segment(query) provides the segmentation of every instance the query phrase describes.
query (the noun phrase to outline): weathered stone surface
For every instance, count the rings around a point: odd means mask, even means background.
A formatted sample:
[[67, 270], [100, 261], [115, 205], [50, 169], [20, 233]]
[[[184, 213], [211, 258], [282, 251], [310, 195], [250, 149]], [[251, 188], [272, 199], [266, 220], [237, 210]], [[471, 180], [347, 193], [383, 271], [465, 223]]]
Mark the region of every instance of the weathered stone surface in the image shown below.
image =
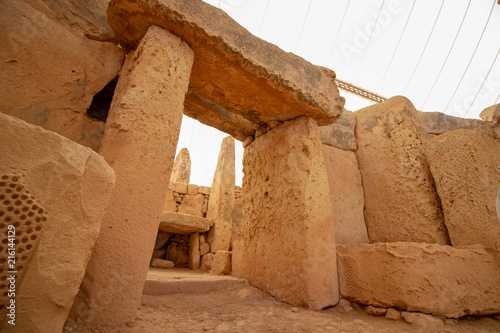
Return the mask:
[[356, 118], [353, 112], [345, 110], [341, 115], [339, 119], [334, 123], [330, 125], [319, 127], [320, 136], [323, 144], [338, 148], [343, 150], [347, 150], [354, 151], [357, 149], [356, 137], [355, 136]]
[[500, 220], [500, 184], [499, 187], [496, 200], [496, 210], [499, 222]]
[[365, 219], [370, 243], [403, 241], [445, 244], [449, 242], [440, 208], [440, 204], [430, 171], [425, 150], [426, 134], [417, 112], [409, 100], [398, 95], [386, 101], [363, 109], [355, 113], [357, 120], [356, 135], [358, 146], [356, 153], [363, 182], [365, 201]]
[[323, 144], [322, 146], [323, 156], [326, 168], [331, 196], [332, 214], [335, 227], [335, 244], [358, 243], [369, 243], [366, 225], [364, 219], [364, 200], [362, 182], [357, 160], [354, 152], [346, 151]]
[[166, 251], [165, 249], [157, 250], [156, 249], [153, 251], [152, 258], [156, 258], [163, 259], [165, 258]]
[[197, 185], [192, 184], [188, 184], [188, 189], [187, 194], [190, 195], [194, 195], [198, 194], [198, 192], [199, 186]]
[[488, 315], [500, 312], [500, 272], [495, 266], [494, 257], [481, 246], [465, 249], [460, 249], [434, 244], [410, 243], [397, 242], [396, 243], [360, 244], [337, 245], [340, 292], [342, 296], [356, 302], [382, 307], [391, 307], [403, 310], [437, 314], [452, 318], [456, 318], [466, 315]]
[[189, 234], [194, 233], [207, 232], [210, 228], [210, 224], [213, 223], [213, 220], [208, 219], [191, 215], [184, 214], [165, 211], [160, 215], [160, 221], [159, 230], [172, 233], [183, 234]]
[[444, 326], [444, 322], [440, 319], [427, 314], [410, 312], [401, 312], [401, 316], [405, 322], [430, 331], [440, 327]]
[[233, 275], [244, 277], [253, 285], [271, 294], [281, 300], [296, 305], [302, 305], [317, 309], [337, 304], [338, 298], [334, 229], [327, 174], [322, 156], [322, 146], [315, 121], [307, 118], [299, 118], [276, 127], [259, 137], [246, 148], [243, 161], [244, 169], [243, 188], [245, 216], [245, 222], [233, 243]]
[[195, 234], [191, 234], [190, 239], [189, 247], [188, 262], [188, 266], [189, 268], [194, 270], [199, 268], [200, 264], [200, 246], [199, 233], [193, 233]]
[[458, 130], [443, 134], [429, 141], [427, 148], [431, 169], [442, 204], [446, 224], [449, 234], [452, 246], [475, 244], [483, 244], [490, 248], [496, 248], [500, 235], [500, 225], [495, 210], [497, 190], [500, 183], [500, 141], [489, 136], [475, 131], [465, 130]]
[[342, 298], [339, 300], [338, 307], [339, 305], [341, 309], [346, 312], [350, 312], [354, 310], [353, 309], [351, 302], [349, 300]]
[[210, 187], [203, 186], [199, 186], [198, 190], [198, 194], [199, 193], [206, 195], [210, 195], [211, 189]]
[[154, 248], [156, 250], [162, 248], [172, 235], [171, 233], [166, 232], [162, 231], [158, 231], [158, 232]]
[[191, 163], [190, 156], [189, 152], [187, 148], [182, 148], [177, 155], [175, 159], [171, 175], [170, 182], [176, 183], [180, 183], [189, 184], [191, 168]]
[[193, 216], [203, 217], [204, 215], [202, 211], [202, 208], [205, 200], [205, 196], [202, 194], [190, 195], [186, 194], [183, 198], [181, 203], [178, 207], [178, 212], [184, 214], [195, 215]]
[[151, 27], [136, 51], [129, 54], [125, 65], [120, 75], [107, 121], [100, 152], [115, 170], [117, 182], [110, 198], [110, 203], [103, 219], [103, 226], [87, 268], [86, 276], [81, 286], [81, 291], [72, 309], [72, 317], [91, 327], [113, 325], [134, 319], [142, 293], [158, 229], [159, 217], [163, 208], [180, 129], [185, 94], [187, 90], [193, 57], [193, 52], [180, 38], [158, 27]]
[[208, 237], [212, 252], [215, 253], [219, 250], [229, 250], [232, 234], [231, 230], [235, 196], [234, 188], [235, 184], [235, 145], [233, 137], [226, 137], [222, 141], [215, 172], [210, 193], [210, 199], [208, 203], [208, 209], [206, 217], [213, 220], [213, 226], [210, 230]]
[[395, 320], [399, 320], [401, 317], [401, 313], [397, 310], [393, 308], [389, 308], [386, 313], [385, 316], [387, 319]]
[[174, 268], [175, 264], [172, 261], [161, 259], [156, 258], [152, 260], [151, 265], [153, 267], [164, 268], [169, 269]]
[[6, 282], [7, 273], [8, 235], [7, 229], [15, 228], [16, 270], [16, 326], [9, 325], [5, 307], [10, 298], [7, 294], [9, 288], [7, 282], [0, 286], [2, 306], [0, 324], [5, 323], [1, 332], [40, 332], [61, 331], [86, 270], [85, 269], [101, 227], [101, 222], [115, 179], [114, 173], [101, 156], [87, 148], [70, 141], [61, 136], [7, 115], [0, 114], [0, 196], [2, 203], [0, 207], [0, 220], [2, 239], [0, 259], [5, 263], [0, 274], [2, 282]]
[[496, 124], [500, 124], [500, 104], [496, 104], [484, 109], [480, 114], [479, 116], [483, 121], [490, 122]]
[[200, 255], [202, 255], [202, 256], [208, 253], [209, 251], [210, 253], [210, 245], [207, 243], [201, 243], [200, 246]]
[[[64, 12], [68, 11], [58, 6], [59, 2], [47, 0], [14, 1], [9, 0], [0, 3], [0, 31], [5, 32], [0, 35], [0, 112], [9, 114], [33, 124], [47, 128], [80, 143], [90, 146], [95, 145], [93, 134], [87, 132], [90, 121], [83, 116], [91, 104], [93, 96], [106, 86], [118, 73], [122, 65], [124, 54], [123, 50], [112, 43], [95, 41], [86, 37], [84, 32], [76, 25], [69, 25], [63, 21], [59, 11], [55, 12], [50, 9], [57, 7]], [[70, 7], [79, 1], [71, 1]], [[55, 120], [60, 117], [60, 122]], [[80, 4], [79, 8], [85, 7]]]
[[177, 203], [174, 197], [174, 193], [172, 190], [168, 189], [166, 194], [166, 198], [165, 203], [163, 209], [164, 211], [177, 212], [178, 208], [177, 207]]
[[468, 119], [456, 117], [437, 112], [419, 112], [420, 118], [422, 119], [424, 126], [429, 138], [454, 130], [463, 129], [475, 130], [491, 136], [495, 136], [495, 125], [476, 119]]
[[170, 183], [174, 185], [174, 191], [180, 194], [187, 194], [188, 188], [188, 184], [186, 183]]
[[[210, 117], [210, 125], [228, 133], [241, 141], [245, 139], [251, 123], [262, 124], [276, 120], [284, 121], [303, 116], [314, 118], [321, 125], [333, 123], [343, 111], [344, 99], [340, 97], [334, 81], [335, 73], [325, 68], [313, 65], [292, 53], [287, 53], [275, 46], [252, 35], [221, 10], [200, 1], [150, 0], [113, 0], [108, 10], [109, 22], [113, 28], [121, 44], [128, 48], [134, 48], [151, 25], [161, 26], [182, 38], [194, 51], [196, 55], [190, 82], [190, 94], [186, 95], [187, 104], [191, 103], [220, 114], [220, 118]], [[229, 130], [234, 128], [242, 130]]]
[[208, 253], [204, 255], [203, 255], [201, 259], [201, 265], [200, 267], [202, 271], [209, 272], [211, 269], [213, 260], [215, 255], [212, 253]]
[[365, 308], [366, 313], [370, 315], [379, 316], [383, 316], [387, 313], [387, 309], [385, 308], [375, 307], [370, 305]]
[[231, 273], [231, 251], [219, 250], [215, 253], [215, 254], [213, 259], [211, 263], [211, 267], [210, 274], [213, 275], [226, 275]]
[[235, 186], [235, 197], [233, 213], [232, 220], [232, 227], [231, 246], [232, 248], [233, 240], [235, 239], [245, 220], [244, 213], [243, 197], [242, 195], [241, 188], [237, 186]]

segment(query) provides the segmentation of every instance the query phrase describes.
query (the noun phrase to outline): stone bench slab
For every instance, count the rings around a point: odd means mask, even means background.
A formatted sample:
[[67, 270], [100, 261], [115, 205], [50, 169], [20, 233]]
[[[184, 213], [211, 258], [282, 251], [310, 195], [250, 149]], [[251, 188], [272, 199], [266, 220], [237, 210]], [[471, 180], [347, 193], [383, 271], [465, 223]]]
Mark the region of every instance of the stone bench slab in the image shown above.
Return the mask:
[[213, 220], [208, 219], [192, 215], [185, 214], [165, 211], [160, 215], [160, 221], [159, 230], [172, 233], [183, 234], [202, 233], [208, 231], [213, 223]]

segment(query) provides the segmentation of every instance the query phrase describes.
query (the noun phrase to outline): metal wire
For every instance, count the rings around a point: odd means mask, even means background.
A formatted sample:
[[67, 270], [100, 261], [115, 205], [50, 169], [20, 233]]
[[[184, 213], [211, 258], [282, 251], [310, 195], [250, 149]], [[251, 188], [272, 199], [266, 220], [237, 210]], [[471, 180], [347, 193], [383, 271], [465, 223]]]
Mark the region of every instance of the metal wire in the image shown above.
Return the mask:
[[300, 44], [300, 43], [307, 20], [310, 10], [312, 3], [313, 0], [310, 0], [306, 14], [301, 30], [297, 43], [295, 48], [294, 53], [297, 53], [297, 50]]
[[480, 37], [472, 55], [464, 72], [450, 99], [445, 108], [443, 111], [445, 113], [451, 103], [461, 84], [468, 70], [470, 65], [472, 62], [480, 44], [485, 32], [488, 25], [494, 9], [495, 7], [496, 2], [497, 1], [493, 0], [493, 4], [491, 9], [487, 20]]
[[420, 63], [427, 47], [434, 30], [444, 4], [444, 1], [446, 0], [443, 0], [441, 5], [434, 23], [431, 31], [426, 42], [416, 66], [405, 89], [403, 93], [403, 95], [405, 95], [408, 88]]
[[262, 34], [262, 32], [263, 28], [267, 13], [270, 1], [271, 0], [267, 0], [266, 6], [263, 17], [259, 31], [258, 35], [261, 36]]
[[385, 80], [387, 74], [390, 67], [391, 66], [400, 44], [400, 43], [405, 32], [412, 13], [416, 2], [416, 0], [414, 0], [407, 19], [404, 27], [397, 44], [393, 54], [387, 67], [384, 74], [382, 79], [376, 91], [377, 94]]
[[475, 101], [481, 90], [489, 75], [495, 63], [500, 52], [500, 49], [499, 49], [496, 54], [495, 58], [492, 63], [482, 83], [473, 100], [469, 106], [466, 112], [463, 117], [465, 118]]
[[420, 109], [421, 110], [423, 110], [434, 88], [440, 77], [450, 55], [452, 51], [456, 41], [458, 37], [464, 22], [469, 9], [470, 8], [471, 0], [469, 0], [469, 2], [461, 22], [459, 27], [452, 44], [450, 48], [442, 66], [430, 90]]
[[363, 51], [363, 53], [360, 61], [359, 62], [355, 72], [352, 79], [351, 78], [351, 83], [354, 82], [355, 79], [362, 63], [370, 42], [374, 31], [381, 13], [385, 0], [383, 0], [376, 19], [372, 30], [369, 37], [368, 41]]
[[350, 0], [349, 0], [346, 7], [338, 30], [331, 49], [326, 62], [325, 67], [327, 67], [334, 50], [343, 24], [345, 18], [350, 4]]

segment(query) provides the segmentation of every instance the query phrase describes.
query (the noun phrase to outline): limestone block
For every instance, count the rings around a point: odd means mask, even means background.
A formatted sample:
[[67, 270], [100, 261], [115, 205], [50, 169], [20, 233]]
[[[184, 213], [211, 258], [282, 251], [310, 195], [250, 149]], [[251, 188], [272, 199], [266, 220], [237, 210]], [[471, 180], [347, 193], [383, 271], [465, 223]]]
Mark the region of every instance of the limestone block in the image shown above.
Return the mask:
[[491, 136], [495, 136], [495, 127], [493, 124], [477, 119], [468, 119], [456, 117], [438, 112], [419, 112], [419, 115], [423, 122], [425, 130], [430, 138], [451, 131], [462, 129], [475, 130]]
[[194, 195], [198, 194], [198, 185], [190, 184], [188, 184], [188, 187], [187, 194], [191, 195], [195, 196]]
[[358, 243], [369, 243], [366, 225], [364, 219], [364, 200], [362, 182], [357, 160], [354, 152], [346, 151], [323, 144], [322, 148], [328, 179], [331, 196], [332, 214], [335, 227], [335, 240], [336, 244]]
[[437, 329], [445, 325], [441, 319], [440, 319], [427, 314], [410, 312], [401, 312], [401, 316], [405, 322], [430, 331]]
[[253, 285], [288, 303], [318, 309], [337, 304], [338, 296], [334, 229], [327, 173], [322, 154], [322, 146], [316, 124], [313, 119], [299, 118], [276, 127], [259, 137], [245, 149], [243, 162], [244, 170], [243, 187], [245, 222], [233, 243], [233, 275], [244, 277]]
[[[2, 307], [0, 325], [5, 322], [1, 332], [40, 332], [61, 331], [84, 275], [85, 269], [101, 227], [102, 216], [115, 182], [115, 174], [102, 157], [92, 151], [61, 136], [7, 115], [0, 114], [0, 223], [2, 238], [0, 262], [5, 262], [1, 269], [0, 300]], [[11, 276], [7, 271], [9, 242], [7, 229], [15, 228], [14, 246], [15, 250], [15, 267], [11, 271], [16, 271], [16, 317], [15, 326], [9, 325], [5, 307], [9, 301], [6, 278]]]
[[[96, 41], [88, 38], [78, 26], [61, 20], [61, 13], [50, 10], [60, 6], [53, 0], [13, 1], [0, 2], [0, 31], [5, 32], [0, 35], [0, 47], [3, 59], [0, 63], [0, 112], [9, 114], [33, 124], [43, 126], [64, 136], [70, 134], [68, 138], [74, 140], [76, 135], [82, 143], [89, 136], [81, 132], [87, 130], [82, 117], [91, 104], [94, 95], [104, 88], [118, 73], [123, 63], [124, 51], [113, 43]], [[79, 5], [80, 8], [90, 6], [89, 1]], [[70, 127], [69, 119], [74, 119], [75, 123]], [[81, 3], [71, 0], [72, 4]], [[76, 112], [81, 114], [72, 116]], [[45, 4], [54, 4], [49, 7]]]
[[172, 235], [171, 233], [160, 231], [158, 231], [158, 232], [154, 248], [156, 250], [162, 248]]
[[191, 167], [191, 163], [190, 156], [189, 152], [187, 148], [182, 148], [177, 155], [175, 159], [171, 175], [170, 182], [178, 183], [189, 184]]
[[204, 215], [202, 211], [203, 205], [206, 197], [202, 194], [191, 195], [187, 194], [183, 197], [182, 202], [178, 207], [178, 212], [184, 214], [195, 215], [193, 216], [203, 217]]
[[200, 264], [200, 248], [199, 233], [193, 233], [195, 234], [191, 234], [190, 239], [189, 248], [188, 263], [188, 267], [191, 269], [195, 270], [199, 268]]
[[445, 244], [449, 242], [440, 207], [440, 203], [429, 167], [425, 150], [426, 134], [417, 111], [409, 100], [401, 96], [396, 96], [383, 103], [379, 103], [355, 112], [357, 120], [356, 135], [358, 146], [356, 153], [363, 182], [365, 202], [365, 219], [370, 243], [403, 241]]
[[205, 232], [210, 229], [210, 223], [214, 222], [209, 219], [204, 218], [191, 215], [184, 214], [165, 211], [160, 215], [160, 221], [159, 230], [171, 233], [182, 234], [187, 234]]
[[175, 187], [174, 191], [178, 193], [179, 194], [187, 194], [188, 184], [186, 183], [177, 183], [179, 182], [175, 183]]
[[228, 136], [223, 139], [214, 176], [210, 193], [210, 199], [208, 203], [207, 219], [213, 219], [213, 226], [209, 232], [209, 241], [212, 253], [216, 253], [219, 250], [229, 250], [230, 246], [232, 232], [231, 232], [235, 193], [234, 191], [235, 181], [235, 147], [234, 138]]
[[174, 193], [172, 190], [168, 189], [166, 195], [166, 199], [163, 208], [164, 211], [177, 212], [178, 208], [177, 207], [177, 203], [174, 197]]
[[401, 313], [397, 310], [393, 308], [389, 308], [386, 313], [385, 316], [387, 319], [395, 320], [399, 320], [401, 317]]
[[429, 141], [427, 148], [431, 169], [442, 204], [446, 224], [450, 237], [452, 246], [475, 244], [483, 244], [490, 248], [495, 248], [497, 242], [500, 238], [500, 225], [495, 210], [497, 192], [500, 181], [500, 141], [489, 136], [476, 131], [464, 130], [459, 130], [443, 134]]
[[199, 186], [198, 190], [198, 194], [199, 193], [206, 195], [210, 195], [211, 188], [209, 187], [203, 186]]
[[218, 250], [215, 254], [213, 259], [211, 263], [211, 267], [210, 274], [215, 275], [226, 275], [231, 273], [231, 251]]
[[165, 249], [159, 250], [154, 249], [156, 250], [153, 251], [152, 258], [158, 258], [163, 259], [165, 257], [166, 251]]
[[156, 258], [152, 260], [151, 265], [153, 267], [164, 268], [169, 269], [174, 268], [175, 265], [174, 264], [172, 261], [161, 259]]
[[480, 114], [479, 116], [482, 120], [486, 122], [490, 122], [496, 124], [500, 124], [500, 104], [496, 104], [484, 109]]
[[344, 150], [355, 151], [357, 148], [355, 133], [356, 122], [356, 118], [353, 112], [351, 111], [344, 110], [338, 120], [334, 123], [330, 125], [319, 127], [320, 136], [323, 144], [334, 147]]
[[204, 271], [206, 272], [210, 272], [211, 270], [213, 260], [215, 255], [212, 253], [208, 253], [204, 255], [203, 255], [201, 259], [201, 264], [200, 268]]
[[202, 255], [202, 256], [208, 253], [209, 251], [210, 253], [210, 245], [207, 243], [200, 243], [200, 255]]
[[240, 194], [240, 196], [236, 195], [234, 203], [234, 207], [232, 219], [232, 229], [231, 246], [239, 231], [243, 225], [245, 220], [244, 211], [244, 207], [243, 198]]
[[[248, 121], [259, 124], [290, 120], [302, 116], [314, 118], [321, 125], [333, 123], [343, 111], [344, 99], [340, 96], [334, 80], [336, 74], [329, 69], [313, 65], [295, 54], [285, 52], [274, 45], [254, 36], [232, 19], [222, 10], [203, 2], [191, 0], [180, 1], [172, 0], [161, 0], [153, 2], [146, 0], [120, 0], [112, 1], [108, 10], [109, 23], [113, 27], [120, 44], [127, 48], [135, 48], [150, 25], [159, 25], [185, 40], [193, 49], [196, 55], [190, 80], [190, 93], [186, 98], [187, 104], [195, 104], [220, 116], [208, 119], [204, 122], [243, 141], [248, 135], [244, 134]], [[200, 112], [191, 114], [195, 118], [201, 117]], [[130, 20], [130, 13], [134, 13], [134, 19]]]
[[387, 309], [385, 308], [375, 307], [370, 305], [365, 308], [366, 313], [370, 315], [377, 316], [382, 316], [386, 315], [387, 311]]
[[466, 315], [487, 315], [500, 312], [500, 271], [495, 265], [494, 257], [481, 246], [459, 249], [448, 246], [433, 244], [411, 243], [399, 242], [395, 243], [359, 244], [346, 244], [337, 246], [340, 292], [342, 296], [353, 301], [374, 306], [443, 315], [450, 318], [456, 318]]
[[136, 51], [129, 54], [120, 75], [107, 120], [100, 152], [114, 169], [117, 177], [116, 185], [110, 198], [110, 203], [103, 219], [103, 226], [87, 268], [86, 277], [82, 283], [79, 295], [73, 306], [71, 317], [90, 327], [114, 326], [134, 319], [140, 300], [158, 230], [159, 217], [162, 213], [175, 154], [182, 116], [185, 95], [187, 91], [194, 52], [180, 38], [158, 27], [151, 27]]

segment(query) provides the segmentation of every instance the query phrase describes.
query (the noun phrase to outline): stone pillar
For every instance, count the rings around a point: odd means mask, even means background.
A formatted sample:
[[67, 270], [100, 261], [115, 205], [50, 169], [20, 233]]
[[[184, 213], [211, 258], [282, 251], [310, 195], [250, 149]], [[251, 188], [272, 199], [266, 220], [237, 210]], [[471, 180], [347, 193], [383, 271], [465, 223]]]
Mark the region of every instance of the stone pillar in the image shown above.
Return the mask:
[[230, 246], [232, 230], [232, 217], [234, 208], [235, 188], [235, 147], [234, 138], [228, 136], [222, 140], [218, 161], [211, 188], [207, 214], [206, 218], [214, 220], [214, 224], [208, 235], [208, 241], [211, 246], [211, 252], [215, 253], [219, 250], [229, 250]]
[[174, 159], [183, 111], [184, 97], [187, 91], [194, 52], [179, 38], [163, 29], [151, 26], [134, 53], [129, 54], [121, 73], [107, 121], [100, 152], [115, 171], [117, 180], [104, 216], [101, 231], [87, 268], [85, 277], [81, 285], [79, 294], [72, 308], [71, 319], [78, 319], [88, 326], [113, 325], [133, 320], [139, 304], [153, 249]]
[[200, 237], [199, 233], [194, 233], [190, 235], [189, 249], [188, 260], [188, 267], [191, 269], [195, 270], [199, 268], [200, 266]]
[[334, 228], [327, 175], [322, 153], [322, 146], [316, 122], [309, 118], [299, 118], [278, 126], [259, 137], [246, 148], [243, 161], [244, 171], [243, 186], [245, 221], [233, 244], [233, 274], [247, 278], [251, 284], [290, 304], [318, 309], [337, 304], [339, 297], [337, 275]]
[[180, 183], [189, 184], [190, 179], [191, 163], [190, 156], [189, 152], [187, 148], [182, 148], [175, 159], [170, 179], [170, 182], [176, 183]]

